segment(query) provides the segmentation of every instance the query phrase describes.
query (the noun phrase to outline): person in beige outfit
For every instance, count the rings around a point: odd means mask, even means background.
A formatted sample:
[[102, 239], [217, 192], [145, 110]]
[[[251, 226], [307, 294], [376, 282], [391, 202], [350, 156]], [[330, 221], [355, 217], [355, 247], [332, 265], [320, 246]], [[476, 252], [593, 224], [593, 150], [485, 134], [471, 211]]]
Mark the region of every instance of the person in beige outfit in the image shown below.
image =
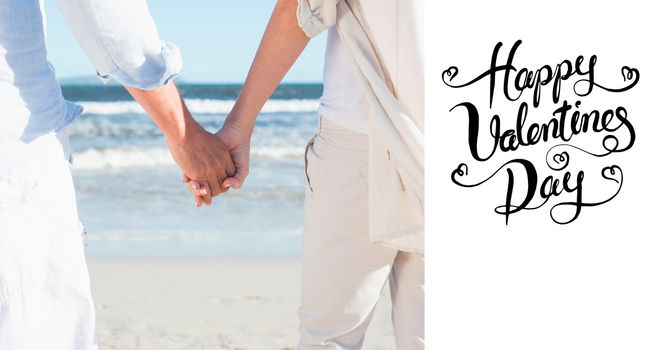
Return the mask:
[[[233, 141], [228, 141], [237, 174], [225, 180], [224, 186], [240, 188], [248, 174], [249, 143], [257, 114], [311, 38], [328, 29], [328, 36], [324, 76], [324, 90], [319, 109], [319, 130], [308, 144], [306, 151], [306, 193], [302, 267], [302, 298], [299, 313], [301, 333], [298, 349], [360, 349], [369, 323], [386, 281], [390, 284], [397, 349], [403, 350], [424, 349], [424, 119], [422, 11], [423, 1], [417, 0], [278, 0], [240, 96], [222, 128], [222, 135], [232, 135]], [[197, 197], [204, 186], [196, 182], [188, 181], [189, 188]]]

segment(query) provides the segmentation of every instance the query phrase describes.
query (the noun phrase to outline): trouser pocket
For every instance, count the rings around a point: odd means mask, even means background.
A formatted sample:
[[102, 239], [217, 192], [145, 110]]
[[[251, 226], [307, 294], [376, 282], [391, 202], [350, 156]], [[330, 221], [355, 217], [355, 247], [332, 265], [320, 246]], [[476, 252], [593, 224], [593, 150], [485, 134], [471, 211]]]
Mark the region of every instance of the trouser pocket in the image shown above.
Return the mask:
[[316, 140], [317, 136], [317, 134], [315, 134], [308, 142], [305, 148], [304, 157], [305, 164], [304, 166], [304, 170], [306, 178], [306, 182], [309, 190], [313, 193], [313, 188], [311, 183], [311, 179], [309, 173], [309, 165], [308, 154], [311, 148], [314, 144]]

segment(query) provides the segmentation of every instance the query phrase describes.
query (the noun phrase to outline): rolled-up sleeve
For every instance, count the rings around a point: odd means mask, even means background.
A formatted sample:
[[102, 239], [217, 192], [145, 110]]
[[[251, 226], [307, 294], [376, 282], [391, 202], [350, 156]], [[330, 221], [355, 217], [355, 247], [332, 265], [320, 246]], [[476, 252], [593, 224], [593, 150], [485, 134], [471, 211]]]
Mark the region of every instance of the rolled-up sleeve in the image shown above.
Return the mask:
[[59, 0], [59, 6], [69, 26], [82, 48], [94, 65], [101, 80], [105, 81], [112, 79], [123, 85], [149, 90], [159, 88], [178, 75], [182, 67], [182, 58], [177, 47], [161, 40], [145, 0]]
[[300, 27], [309, 38], [311, 38], [319, 34], [326, 29], [332, 26], [336, 23], [337, 7], [338, 0], [298, 0], [297, 15], [297, 19]]

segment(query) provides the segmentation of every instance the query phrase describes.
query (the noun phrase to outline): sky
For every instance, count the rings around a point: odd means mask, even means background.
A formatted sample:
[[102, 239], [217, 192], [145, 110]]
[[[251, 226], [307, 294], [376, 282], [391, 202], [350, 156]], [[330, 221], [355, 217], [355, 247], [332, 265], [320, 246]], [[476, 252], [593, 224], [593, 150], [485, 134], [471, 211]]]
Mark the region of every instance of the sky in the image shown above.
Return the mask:
[[[163, 0], [150, 0], [148, 3], [161, 38], [178, 46], [183, 55], [183, 68], [179, 78], [189, 82], [243, 82], [248, 70], [276, 1], [272, 0], [187, 0], [183, 1]], [[90, 76], [95, 75], [95, 69], [78, 46], [59, 11], [56, 0], [46, 0], [48, 56], [60, 79]], [[309, 45], [283, 81], [287, 82], [321, 82], [326, 38], [324, 34], [311, 41]]]

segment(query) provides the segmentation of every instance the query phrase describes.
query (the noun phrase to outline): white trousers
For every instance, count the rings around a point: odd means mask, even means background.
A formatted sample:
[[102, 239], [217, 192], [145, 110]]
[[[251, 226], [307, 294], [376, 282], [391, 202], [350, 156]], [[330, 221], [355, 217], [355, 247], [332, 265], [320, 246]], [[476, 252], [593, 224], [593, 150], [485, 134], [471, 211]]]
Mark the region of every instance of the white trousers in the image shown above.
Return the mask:
[[0, 140], [0, 350], [95, 350], [95, 317], [83, 247], [83, 229], [78, 219], [74, 190], [68, 159], [68, 137], [65, 130], [43, 136], [28, 144], [12, 140]]
[[303, 246], [301, 306], [299, 310], [301, 336], [298, 348], [302, 350], [309, 349], [361, 349], [366, 331], [385, 284], [389, 280], [393, 309], [392, 316], [398, 350], [424, 349], [424, 255], [399, 251], [369, 242], [368, 225], [368, 136], [343, 128], [321, 116], [319, 132], [308, 144], [306, 152], [306, 174], [307, 178]]

